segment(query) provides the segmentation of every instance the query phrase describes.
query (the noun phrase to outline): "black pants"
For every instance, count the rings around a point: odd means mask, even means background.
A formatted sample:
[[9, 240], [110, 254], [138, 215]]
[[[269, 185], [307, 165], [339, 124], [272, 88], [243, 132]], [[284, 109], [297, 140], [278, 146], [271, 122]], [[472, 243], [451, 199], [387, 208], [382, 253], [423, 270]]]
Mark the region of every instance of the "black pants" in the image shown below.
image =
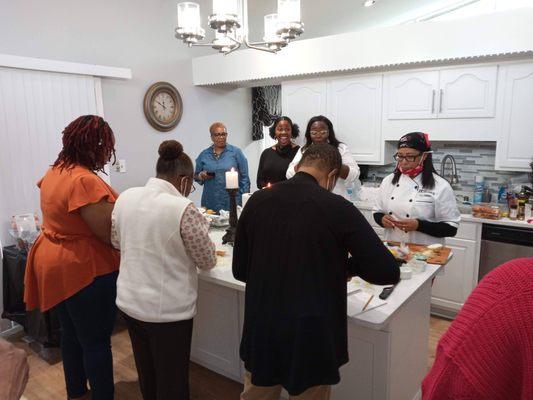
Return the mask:
[[87, 392], [87, 379], [91, 385], [92, 400], [110, 400], [114, 399], [113, 364], [110, 339], [115, 320], [116, 312], [116, 305], [115, 307], [117, 271], [106, 275], [96, 277], [92, 283], [69, 298], [58, 304], [55, 308], [57, 312], [61, 328], [61, 349], [68, 397], [80, 397]]
[[193, 323], [193, 319], [167, 323], [150, 323], [137, 320], [123, 313], [128, 329], [132, 345], [141, 390], [144, 400], [189, 400], [189, 361]]

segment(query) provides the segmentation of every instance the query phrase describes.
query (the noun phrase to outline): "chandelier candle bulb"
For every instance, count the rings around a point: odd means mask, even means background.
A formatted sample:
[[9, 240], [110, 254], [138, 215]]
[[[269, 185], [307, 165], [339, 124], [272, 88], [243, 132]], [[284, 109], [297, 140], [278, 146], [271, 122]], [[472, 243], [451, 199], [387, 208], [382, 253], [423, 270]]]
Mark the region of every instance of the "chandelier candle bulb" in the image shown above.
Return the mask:
[[228, 15], [239, 15], [239, 0], [213, 0], [213, 14]]
[[277, 33], [278, 27], [278, 14], [269, 14], [264, 16], [264, 35], [263, 40], [266, 42], [274, 42], [280, 39]]
[[199, 4], [192, 2], [184, 2], [177, 5], [177, 12], [178, 26], [186, 30], [191, 30], [193, 31], [201, 27], [200, 18], [200, 8]]
[[226, 172], [225, 174], [226, 182], [226, 189], [237, 189], [239, 188], [238, 181], [238, 172], [234, 170], [234, 168], [230, 169], [232, 170]]
[[285, 22], [300, 22], [300, 0], [278, 0], [278, 10], [279, 20]]

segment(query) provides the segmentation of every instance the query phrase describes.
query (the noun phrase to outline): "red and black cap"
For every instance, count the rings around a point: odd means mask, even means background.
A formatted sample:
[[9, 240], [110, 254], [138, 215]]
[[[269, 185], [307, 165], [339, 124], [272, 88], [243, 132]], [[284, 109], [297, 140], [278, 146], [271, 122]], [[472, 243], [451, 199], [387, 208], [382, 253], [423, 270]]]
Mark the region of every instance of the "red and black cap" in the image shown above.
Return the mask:
[[431, 151], [431, 145], [429, 140], [429, 136], [427, 133], [417, 132], [411, 132], [401, 137], [398, 143], [398, 148], [412, 148], [424, 152]]

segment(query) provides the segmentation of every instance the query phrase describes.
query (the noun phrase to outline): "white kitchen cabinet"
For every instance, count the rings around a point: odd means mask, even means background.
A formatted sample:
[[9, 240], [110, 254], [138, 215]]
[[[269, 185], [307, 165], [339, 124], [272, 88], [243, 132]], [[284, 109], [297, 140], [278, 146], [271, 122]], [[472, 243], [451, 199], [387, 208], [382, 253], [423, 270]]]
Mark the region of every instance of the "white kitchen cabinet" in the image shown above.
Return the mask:
[[382, 75], [358, 76], [353, 76], [329, 80], [327, 84], [327, 115], [333, 122], [337, 138], [348, 146], [357, 162], [365, 164], [383, 164], [385, 159], [389, 160], [393, 153], [383, 143], [381, 132], [382, 94]]
[[387, 119], [429, 119], [436, 118], [436, 102], [439, 80], [439, 71], [420, 71], [414, 72], [385, 75], [385, 100], [388, 104], [387, 115]]
[[197, 314], [194, 320], [194, 325], [191, 349], [191, 359], [196, 362], [227, 377], [241, 381], [241, 364], [239, 356], [239, 350], [241, 331], [239, 317], [239, 293], [235, 290], [208, 282], [200, 280], [198, 290]]
[[477, 277], [475, 265], [476, 257], [476, 242], [472, 240], [450, 238], [446, 238], [446, 246], [451, 248], [453, 252], [453, 257], [444, 268], [443, 273], [437, 276], [432, 287], [432, 305], [437, 307], [452, 311], [459, 311], [469, 295], [477, 283]]
[[440, 71], [438, 99], [438, 108], [437, 112], [438, 118], [471, 118], [494, 117], [495, 112], [497, 81], [497, 66], [487, 66], [483, 67], [477, 67], [453, 69], [444, 69]]
[[533, 63], [509, 65], [502, 67], [501, 73], [504, 83], [504, 88], [502, 105], [503, 109], [503, 117], [496, 149], [496, 170], [530, 171], [529, 163], [533, 161]]
[[469, 221], [460, 223], [456, 237], [450, 238], [446, 238], [446, 246], [452, 248], [453, 256], [440, 274], [436, 276], [432, 289], [432, 311], [436, 314], [453, 317], [459, 311], [470, 294], [476, 286], [478, 282], [479, 260], [481, 233], [481, 224]]
[[495, 116], [496, 91], [497, 87], [497, 65], [488, 66], [446, 69], [403, 73], [393, 73], [385, 77], [385, 90], [384, 95], [388, 105], [386, 113], [387, 118], [391, 120], [398, 119], [414, 120], [419, 119], [474, 118], [487, 118]]
[[318, 115], [326, 115], [327, 111], [327, 87], [326, 80], [323, 79], [319, 80], [307, 80], [284, 82], [282, 84], [282, 111], [283, 115], [289, 116], [294, 123], [298, 124], [302, 133], [301, 141], [305, 140], [303, 136], [308, 122], [311, 117]]

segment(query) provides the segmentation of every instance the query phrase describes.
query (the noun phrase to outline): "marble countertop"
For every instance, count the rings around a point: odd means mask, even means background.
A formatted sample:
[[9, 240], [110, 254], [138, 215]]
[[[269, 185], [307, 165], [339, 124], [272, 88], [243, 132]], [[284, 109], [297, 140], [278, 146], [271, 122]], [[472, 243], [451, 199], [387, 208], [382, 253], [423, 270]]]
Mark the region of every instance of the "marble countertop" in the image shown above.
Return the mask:
[[[526, 221], [512, 220], [508, 218], [503, 218], [498, 220], [494, 220], [479, 218], [475, 217], [470, 214], [461, 214], [461, 221], [470, 222], [499, 225], [526, 228], [533, 229], [533, 223], [527, 223]], [[373, 204], [369, 202], [353, 201], [354, 205], [358, 208], [362, 210], [373, 210]]]
[[[428, 264], [426, 271], [418, 274], [414, 274], [411, 279], [405, 280], [401, 280], [387, 300], [386, 304], [349, 318], [350, 322], [359, 325], [378, 330], [386, 326], [388, 321], [394, 314], [398, 310], [416, 293], [421, 289], [422, 285], [432, 279], [442, 267], [439, 265]], [[231, 265], [232, 263], [232, 246], [226, 245], [222, 245], [222, 237], [225, 232], [224, 230], [215, 229], [209, 234], [216, 245], [217, 250], [226, 250], [226, 256], [217, 256], [217, 266], [211, 270], [207, 271], [200, 271], [199, 276], [202, 280], [241, 291], [245, 291], [245, 284], [237, 280], [233, 277]], [[371, 294], [379, 295], [384, 286], [374, 285], [365, 285], [364, 290]]]

